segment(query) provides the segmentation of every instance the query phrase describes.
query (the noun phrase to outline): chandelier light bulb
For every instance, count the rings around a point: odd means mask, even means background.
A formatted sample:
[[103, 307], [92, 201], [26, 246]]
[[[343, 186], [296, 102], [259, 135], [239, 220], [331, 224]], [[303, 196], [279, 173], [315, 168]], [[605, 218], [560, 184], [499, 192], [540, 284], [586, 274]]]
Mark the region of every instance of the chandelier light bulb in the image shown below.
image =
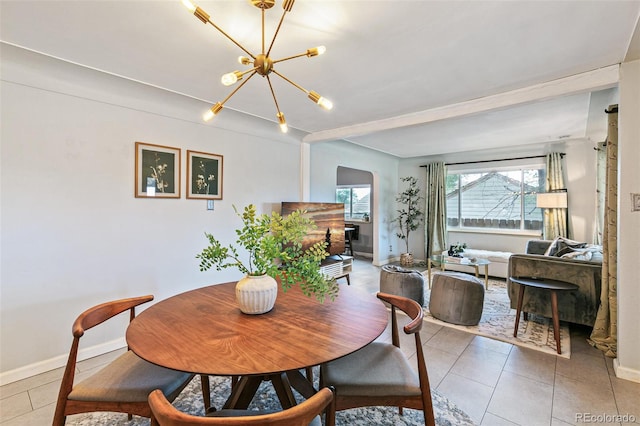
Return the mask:
[[205, 121], [209, 121], [222, 110], [223, 106], [222, 103], [219, 102], [214, 105], [206, 112], [203, 115], [203, 120]]
[[196, 10], [196, 6], [189, 0], [182, 0], [182, 4], [192, 13], [194, 13]]
[[318, 105], [327, 110], [331, 110], [333, 107], [333, 103], [329, 100], [321, 96], [318, 102]]
[[211, 111], [213, 110], [209, 109], [203, 115], [203, 117], [202, 117], [204, 121], [210, 121], [216, 115]]
[[277, 116], [282, 133], [287, 133], [288, 131], [288, 126], [285, 119], [284, 115], [282, 112], [278, 112], [277, 115]]
[[242, 75], [239, 71], [235, 71], [230, 73], [225, 74], [221, 77], [221, 81], [223, 85], [228, 86], [235, 84], [238, 80], [242, 79]]
[[309, 91], [308, 94], [309, 99], [310, 99], [317, 104], [323, 108], [327, 110], [331, 110], [333, 107], [333, 105], [331, 101], [321, 96], [316, 92], [312, 91]]
[[252, 64], [252, 59], [244, 56], [239, 56], [238, 58], [238, 62], [243, 65], [248, 65]]

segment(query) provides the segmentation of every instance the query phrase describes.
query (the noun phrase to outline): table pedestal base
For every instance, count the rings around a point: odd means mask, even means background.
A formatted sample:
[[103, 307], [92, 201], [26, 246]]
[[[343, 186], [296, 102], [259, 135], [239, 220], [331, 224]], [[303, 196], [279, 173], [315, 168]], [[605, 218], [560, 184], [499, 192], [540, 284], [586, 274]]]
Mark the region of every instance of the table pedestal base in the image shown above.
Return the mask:
[[310, 381], [306, 379], [299, 370], [291, 370], [293, 371], [284, 372], [277, 374], [253, 376], [243, 376], [239, 380], [232, 388], [231, 394], [222, 409], [247, 409], [255, 395], [260, 385], [264, 381], [271, 381], [283, 409], [291, 408], [297, 404], [291, 388], [296, 389], [303, 397], [308, 398], [317, 392]]

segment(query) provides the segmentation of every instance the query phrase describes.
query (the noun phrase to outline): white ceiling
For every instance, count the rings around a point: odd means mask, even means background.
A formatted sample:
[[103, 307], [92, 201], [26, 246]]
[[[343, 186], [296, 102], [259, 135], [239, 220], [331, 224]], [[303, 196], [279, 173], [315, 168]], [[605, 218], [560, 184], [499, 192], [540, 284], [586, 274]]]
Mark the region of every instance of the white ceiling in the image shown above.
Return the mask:
[[[286, 18], [270, 55], [275, 59], [296, 54], [318, 45], [326, 45], [327, 54], [312, 58], [303, 57], [276, 65], [277, 70], [307, 90], [313, 90], [332, 100], [335, 108], [328, 113], [311, 103], [303, 92], [276, 76], [271, 79], [279, 104], [290, 126], [308, 133], [307, 142], [341, 139], [404, 158], [584, 138], [602, 138], [606, 120], [603, 110], [614, 99], [617, 67], [627, 53], [639, 51], [630, 44], [640, 16], [640, 1], [538, 1], [298, 0]], [[220, 84], [220, 75], [243, 67], [235, 61], [242, 51], [213, 28], [189, 14], [180, 1], [1, 1], [0, 6], [0, 39], [8, 43], [214, 103], [225, 98], [233, 89]], [[254, 54], [260, 53], [260, 11], [245, 0], [202, 1], [196, 3], [211, 15], [212, 20]], [[274, 121], [276, 112], [266, 81], [256, 75], [224, 107]], [[282, 14], [281, 1], [265, 13], [268, 43]]]

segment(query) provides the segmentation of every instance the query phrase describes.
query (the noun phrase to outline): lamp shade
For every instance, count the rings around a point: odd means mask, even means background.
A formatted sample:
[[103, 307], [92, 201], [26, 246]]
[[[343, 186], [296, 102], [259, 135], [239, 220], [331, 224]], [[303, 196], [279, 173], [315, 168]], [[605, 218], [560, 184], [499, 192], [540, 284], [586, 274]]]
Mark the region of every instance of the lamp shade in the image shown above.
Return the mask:
[[557, 192], [541, 193], [536, 194], [536, 207], [541, 208], [568, 208], [567, 198], [567, 194], [566, 190], [561, 192]]

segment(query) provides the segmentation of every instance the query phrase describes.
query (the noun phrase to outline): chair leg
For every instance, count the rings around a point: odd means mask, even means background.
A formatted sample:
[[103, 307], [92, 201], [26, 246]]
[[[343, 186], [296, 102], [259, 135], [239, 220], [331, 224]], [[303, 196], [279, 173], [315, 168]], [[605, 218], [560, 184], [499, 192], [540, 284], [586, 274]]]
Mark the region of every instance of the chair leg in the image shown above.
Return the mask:
[[312, 367], [306, 367], [305, 369], [305, 373], [306, 377], [309, 382], [313, 383], [313, 379], [314, 379], [313, 375], [313, 371]]
[[209, 412], [208, 411], [211, 406], [211, 402], [210, 385], [209, 376], [204, 374], [200, 376], [201, 378], [201, 386], [205, 411], [205, 412]]

